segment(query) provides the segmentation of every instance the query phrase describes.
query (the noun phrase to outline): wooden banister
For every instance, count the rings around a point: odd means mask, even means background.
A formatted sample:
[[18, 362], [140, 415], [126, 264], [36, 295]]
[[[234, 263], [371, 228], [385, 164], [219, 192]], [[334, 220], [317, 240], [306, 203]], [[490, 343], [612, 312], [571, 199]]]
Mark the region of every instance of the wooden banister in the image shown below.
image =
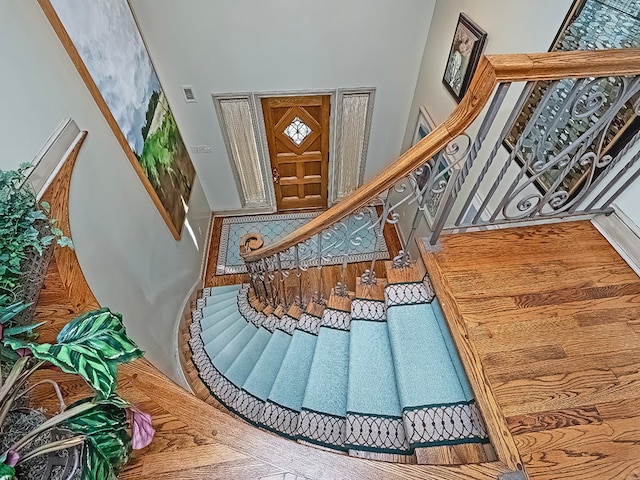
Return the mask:
[[371, 199], [385, 191], [440, 151], [453, 139], [464, 132], [478, 116], [491, 97], [498, 83], [549, 80], [569, 78], [640, 75], [640, 49], [623, 49], [617, 50], [554, 52], [527, 54], [488, 55], [482, 57], [466, 95], [449, 117], [426, 137], [402, 155], [392, 164], [344, 200], [277, 242], [243, 255], [245, 262], [256, 261], [286, 250], [318, 233], [368, 204]]

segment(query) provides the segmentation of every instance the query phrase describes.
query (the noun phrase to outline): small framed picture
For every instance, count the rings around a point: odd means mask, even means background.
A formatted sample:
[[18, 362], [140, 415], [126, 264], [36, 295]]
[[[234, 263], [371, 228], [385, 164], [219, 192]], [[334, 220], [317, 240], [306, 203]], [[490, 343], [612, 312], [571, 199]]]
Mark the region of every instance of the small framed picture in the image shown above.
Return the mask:
[[[430, 175], [435, 176], [435, 182], [429, 197], [426, 201], [424, 212], [429, 227], [433, 228], [435, 221], [444, 205], [443, 199], [448, 198], [460, 168], [458, 164], [451, 166], [455, 161], [443, 150], [427, 161], [429, 168], [418, 169], [414, 174], [416, 194], [420, 197], [426, 194], [426, 186]], [[427, 136], [436, 126], [426, 108], [421, 105], [412, 143], [414, 145]]]
[[461, 13], [456, 27], [443, 78], [443, 82], [447, 89], [458, 102], [462, 99], [468, 88], [475, 71], [486, 41], [487, 33], [480, 28], [465, 14]]

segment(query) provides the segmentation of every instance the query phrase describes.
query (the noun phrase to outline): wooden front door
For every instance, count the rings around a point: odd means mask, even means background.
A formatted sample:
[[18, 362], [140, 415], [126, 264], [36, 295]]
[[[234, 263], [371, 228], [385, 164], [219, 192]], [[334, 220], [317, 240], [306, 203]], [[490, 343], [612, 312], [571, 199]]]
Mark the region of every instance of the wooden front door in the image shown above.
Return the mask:
[[329, 139], [330, 96], [301, 96], [299, 97], [284, 97], [262, 98], [262, 104], [278, 211], [285, 210], [327, 207]]

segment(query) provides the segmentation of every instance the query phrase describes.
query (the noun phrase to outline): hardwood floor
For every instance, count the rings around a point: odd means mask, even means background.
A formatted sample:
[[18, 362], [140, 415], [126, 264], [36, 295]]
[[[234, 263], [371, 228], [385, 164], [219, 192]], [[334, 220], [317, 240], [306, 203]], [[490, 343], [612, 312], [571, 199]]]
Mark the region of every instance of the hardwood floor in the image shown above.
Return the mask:
[[449, 289], [462, 316], [470, 342], [480, 356], [482, 367], [513, 436], [529, 477], [535, 479], [640, 479], [640, 289], [640, 279], [588, 221], [442, 236], [442, 251], [426, 255], [425, 263], [435, 262], [444, 274], [440, 287]]

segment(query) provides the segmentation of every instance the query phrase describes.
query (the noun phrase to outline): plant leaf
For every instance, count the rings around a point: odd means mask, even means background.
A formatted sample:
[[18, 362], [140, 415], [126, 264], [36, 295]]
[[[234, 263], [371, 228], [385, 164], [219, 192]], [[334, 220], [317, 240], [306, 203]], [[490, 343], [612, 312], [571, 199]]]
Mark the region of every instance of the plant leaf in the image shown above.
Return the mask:
[[40, 323], [8, 328], [4, 330], [4, 335], [8, 336], [12, 336], [21, 334], [31, 332], [37, 328], [45, 324], [47, 322], [40, 322]]
[[80, 316], [68, 323], [59, 333], [56, 344], [38, 344], [9, 338], [4, 340], [5, 344], [16, 350], [20, 348], [28, 348], [36, 358], [47, 361], [68, 373], [81, 375], [97, 393], [99, 398], [103, 399], [112, 395], [115, 390], [118, 364], [128, 362], [140, 357], [142, 353], [136, 344], [126, 336], [126, 331], [119, 314], [114, 314], [106, 307]]
[[[125, 409], [115, 405], [108, 399], [103, 400], [98, 400], [95, 407], [66, 421], [64, 427], [77, 434], [90, 435], [105, 431], [111, 431], [117, 428], [125, 428], [127, 419]], [[85, 399], [70, 405], [69, 408], [89, 402], [91, 399]], [[113, 395], [111, 398], [120, 398]]]
[[81, 475], [81, 480], [117, 480], [117, 477], [112, 468], [109, 462], [105, 457], [101, 455], [97, 449], [91, 446], [91, 442], [87, 440], [84, 448], [82, 461], [83, 465]]
[[110, 396], [115, 390], [116, 384], [116, 371], [117, 365], [113, 368], [95, 351], [80, 344], [67, 345], [63, 344], [38, 344], [10, 338], [4, 340], [5, 345], [8, 345], [15, 350], [26, 348], [30, 350], [35, 358], [49, 362], [58, 367], [66, 373], [77, 374], [83, 377], [96, 392], [102, 397]]
[[152, 425], [152, 419], [151, 415], [140, 410], [133, 406], [126, 410], [132, 432], [132, 445], [133, 449], [142, 449], [149, 445], [152, 441], [155, 434], [155, 430]]
[[82, 315], [68, 323], [59, 333], [57, 339], [58, 343], [69, 344], [79, 342], [88, 347], [96, 350], [104, 359], [126, 363], [141, 357], [143, 353], [135, 343], [127, 337], [125, 328], [120, 314], [111, 312], [108, 308], [103, 308]]
[[15, 469], [12, 467], [3, 463], [0, 463], [0, 480], [13, 480], [15, 473]]
[[[5, 323], [30, 306], [32, 303], [25, 304], [21, 302], [17, 302], [12, 304], [4, 306], [0, 306], [0, 319], [0, 323]], [[6, 296], [2, 296], [0, 299], [0, 305], [1, 305]]]
[[[85, 449], [83, 464], [92, 471], [92, 476], [86, 476], [83, 471], [83, 478], [90, 480], [115, 478], [120, 469], [128, 462], [132, 449], [131, 438], [127, 431], [127, 417], [125, 409], [115, 405], [121, 403], [129, 405], [124, 401], [114, 396], [104, 400], [98, 400], [98, 404], [94, 408], [67, 420], [63, 426], [75, 434], [81, 434], [86, 436]], [[71, 407], [89, 401], [85, 399], [75, 404]]]

